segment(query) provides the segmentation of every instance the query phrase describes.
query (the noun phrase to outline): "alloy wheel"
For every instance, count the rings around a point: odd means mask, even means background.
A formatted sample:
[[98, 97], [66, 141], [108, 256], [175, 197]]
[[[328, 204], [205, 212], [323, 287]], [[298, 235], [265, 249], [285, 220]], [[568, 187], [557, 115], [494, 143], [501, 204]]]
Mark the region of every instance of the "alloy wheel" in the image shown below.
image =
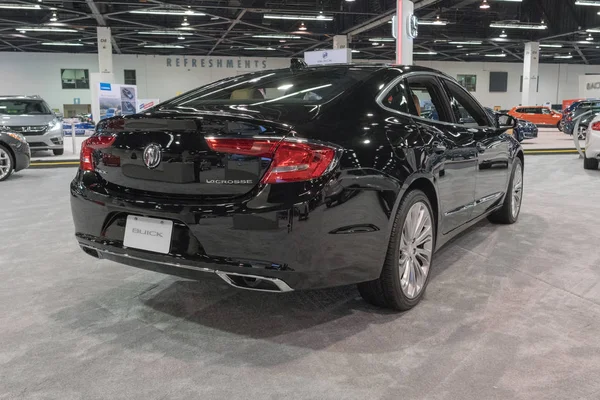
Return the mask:
[[523, 170], [521, 165], [522, 164], [518, 163], [515, 169], [513, 180], [512, 206], [512, 214], [513, 218], [516, 218], [519, 212], [521, 204], [522, 199], [523, 185]]
[[12, 161], [9, 154], [2, 148], [0, 148], [0, 180], [6, 177], [10, 172], [12, 167], [11, 162], [12, 164]]
[[422, 202], [417, 202], [410, 208], [405, 219], [401, 234], [400, 243], [399, 267], [401, 288], [404, 295], [411, 299], [417, 297], [424, 288], [427, 278], [429, 272], [433, 249], [433, 239], [432, 218], [428, 207]]
[[588, 130], [584, 127], [581, 127], [581, 125], [578, 129], [578, 139], [581, 140], [585, 140], [586, 138], [586, 130]]

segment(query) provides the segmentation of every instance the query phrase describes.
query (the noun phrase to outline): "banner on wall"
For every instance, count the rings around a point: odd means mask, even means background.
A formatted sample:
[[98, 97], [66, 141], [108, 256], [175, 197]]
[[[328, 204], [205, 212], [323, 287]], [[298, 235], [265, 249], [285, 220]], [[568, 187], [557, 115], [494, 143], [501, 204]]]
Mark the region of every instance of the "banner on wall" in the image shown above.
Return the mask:
[[100, 82], [98, 94], [99, 106], [100, 120], [120, 115], [131, 115], [138, 112], [137, 86], [133, 85], [123, 85]]
[[144, 111], [155, 106], [156, 105], [160, 103], [159, 99], [138, 99], [137, 102], [137, 111], [140, 112]]

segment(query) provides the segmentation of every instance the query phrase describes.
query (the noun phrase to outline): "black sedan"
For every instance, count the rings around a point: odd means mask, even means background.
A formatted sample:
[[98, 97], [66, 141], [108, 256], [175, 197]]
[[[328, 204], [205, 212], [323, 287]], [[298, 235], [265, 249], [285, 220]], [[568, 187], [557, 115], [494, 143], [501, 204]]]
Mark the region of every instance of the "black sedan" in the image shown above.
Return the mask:
[[[196, 89], [161, 104], [146, 113], [100, 121], [96, 133], [83, 144], [80, 168], [70, 187], [76, 239], [87, 254], [133, 266], [194, 279], [213, 273], [236, 288], [278, 292], [357, 283], [363, 298], [374, 304], [399, 310], [409, 309], [420, 302], [428, 282], [435, 252], [450, 239], [484, 218], [501, 223], [515, 223], [519, 215], [523, 188], [523, 151], [518, 142], [504, 131], [515, 126], [510, 116], [489, 117], [482, 106], [453, 79], [435, 70], [414, 66], [331, 66], [311, 68], [296, 63], [296, 67], [237, 76]], [[473, 119], [472, 123], [459, 122], [465, 112]]]
[[9, 178], [12, 173], [29, 167], [31, 154], [29, 146], [24, 136], [18, 133], [9, 131], [8, 129], [0, 127], [0, 181], [3, 181]]

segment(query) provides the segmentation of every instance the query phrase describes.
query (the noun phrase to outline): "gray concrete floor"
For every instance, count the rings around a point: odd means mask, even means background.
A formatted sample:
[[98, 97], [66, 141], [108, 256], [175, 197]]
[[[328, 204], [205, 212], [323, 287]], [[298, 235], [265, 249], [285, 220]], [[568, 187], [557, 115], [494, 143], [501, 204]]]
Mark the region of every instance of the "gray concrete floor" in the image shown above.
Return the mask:
[[531, 156], [526, 159], [525, 195], [520, 221], [513, 226], [478, 225], [437, 253], [432, 279], [423, 302], [409, 313], [395, 314], [363, 304], [354, 287], [280, 295], [237, 291], [214, 279], [200, 282], [187, 281], [91, 258], [80, 251], [73, 238], [67, 186], [74, 173], [73, 169], [27, 170], [0, 184], [0, 399], [462, 399], [600, 399], [600, 237], [600, 171], [585, 171], [576, 156]]

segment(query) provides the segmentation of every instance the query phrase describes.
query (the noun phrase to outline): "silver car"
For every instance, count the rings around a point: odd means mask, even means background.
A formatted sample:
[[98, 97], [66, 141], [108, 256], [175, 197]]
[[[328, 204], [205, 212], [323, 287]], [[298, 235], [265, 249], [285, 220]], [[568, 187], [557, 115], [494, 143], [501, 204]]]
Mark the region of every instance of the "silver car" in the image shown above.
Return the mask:
[[0, 95], [0, 128], [21, 134], [25, 137], [32, 151], [43, 150], [52, 150], [55, 155], [62, 155], [64, 151], [63, 144], [63, 130], [61, 121], [50, 108], [46, 102], [38, 96], [4, 96]]

